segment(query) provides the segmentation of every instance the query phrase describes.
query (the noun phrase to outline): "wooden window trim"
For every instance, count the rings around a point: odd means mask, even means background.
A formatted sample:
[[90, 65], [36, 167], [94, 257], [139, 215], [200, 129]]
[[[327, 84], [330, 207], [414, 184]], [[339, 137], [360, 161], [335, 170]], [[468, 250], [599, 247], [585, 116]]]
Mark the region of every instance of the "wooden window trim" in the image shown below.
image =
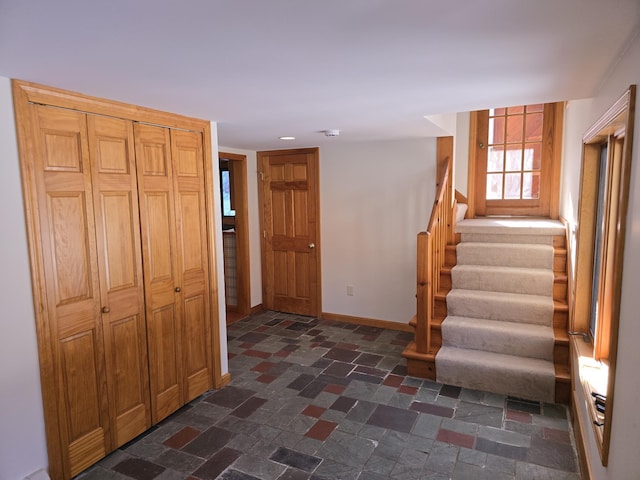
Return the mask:
[[[602, 464], [606, 466], [608, 462], [614, 401], [621, 291], [624, 262], [624, 250], [632, 152], [635, 105], [635, 88], [633, 84], [606, 113], [596, 121], [583, 137], [583, 151], [578, 212], [575, 294], [573, 300], [572, 330], [589, 335], [589, 329], [593, 273], [593, 260], [595, 252], [596, 212], [599, 168], [601, 145], [607, 143], [615, 147], [608, 152], [607, 198], [605, 202], [602, 268], [599, 292], [600, 314], [594, 343], [588, 344], [574, 337], [571, 346], [580, 377], [579, 382], [583, 388]], [[598, 418], [591, 397], [590, 370], [595, 375], [606, 376], [606, 412], [601, 426], [595, 423]]]

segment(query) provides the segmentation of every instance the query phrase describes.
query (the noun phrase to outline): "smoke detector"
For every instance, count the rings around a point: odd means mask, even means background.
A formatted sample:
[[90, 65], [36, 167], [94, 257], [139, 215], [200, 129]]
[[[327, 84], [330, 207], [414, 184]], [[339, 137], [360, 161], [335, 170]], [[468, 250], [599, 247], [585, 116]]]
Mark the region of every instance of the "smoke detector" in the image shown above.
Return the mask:
[[325, 136], [330, 137], [336, 137], [340, 135], [340, 130], [338, 129], [328, 129], [323, 131]]

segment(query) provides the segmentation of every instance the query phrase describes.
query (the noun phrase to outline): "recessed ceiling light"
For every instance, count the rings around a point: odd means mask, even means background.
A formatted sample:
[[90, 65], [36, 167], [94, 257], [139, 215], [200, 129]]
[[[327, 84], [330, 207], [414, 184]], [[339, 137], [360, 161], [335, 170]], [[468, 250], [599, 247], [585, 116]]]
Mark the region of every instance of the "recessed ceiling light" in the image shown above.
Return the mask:
[[278, 138], [281, 140], [285, 140], [283, 141], [291, 140], [295, 140], [295, 137], [293, 136], [282, 136]]

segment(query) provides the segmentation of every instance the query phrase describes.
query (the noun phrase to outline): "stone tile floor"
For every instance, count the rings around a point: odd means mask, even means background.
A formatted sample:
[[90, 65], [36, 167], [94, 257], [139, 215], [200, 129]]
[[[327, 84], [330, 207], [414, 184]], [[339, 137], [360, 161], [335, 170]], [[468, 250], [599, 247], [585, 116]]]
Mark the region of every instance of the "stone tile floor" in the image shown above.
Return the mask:
[[405, 363], [400, 354], [413, 335], [407, 333], [272, 312], [265, 313], [228, 325], [231, 384], [217, 391], [207, 392], [144, 434], [125, 445], [76, 478], [84, 480], [134, 479], [139, 480], [208, 480], [218, 478], [228, 480], [300, 480], [339, 479], [346, 480], [423, 479], [501, 479], [579, 480], [573, 437], [564, 406], [526, 401], [437, 383], [407, 376]]

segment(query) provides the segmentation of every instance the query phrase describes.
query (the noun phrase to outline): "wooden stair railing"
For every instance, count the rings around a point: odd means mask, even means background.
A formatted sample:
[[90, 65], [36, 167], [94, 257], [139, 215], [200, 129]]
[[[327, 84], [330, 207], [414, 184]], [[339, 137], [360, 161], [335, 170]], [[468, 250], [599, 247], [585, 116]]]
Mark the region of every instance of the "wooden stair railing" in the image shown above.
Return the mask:
[[434, 315], [434, 309], [435, 297], [440, 288], [440, 275], [445, 262], [446, 245], [454, 242], [453, 222], [454, 208], [452, 169], [453, 137], [439, 137], [437, 141], [437, 191], [429, 222], [426, 231], [419, 233], [417, 237], [417, 313], [415, 319], [411, 321], [415, 328], [415, 340], [404, 350], [403, 355], [407, 360], [407, 366], [410, 374], [430, 378], [435, 378], [435, 372], [430, 365], [422, 364], [429, 354], [433, 354], [432, 347], [432, 323]]

